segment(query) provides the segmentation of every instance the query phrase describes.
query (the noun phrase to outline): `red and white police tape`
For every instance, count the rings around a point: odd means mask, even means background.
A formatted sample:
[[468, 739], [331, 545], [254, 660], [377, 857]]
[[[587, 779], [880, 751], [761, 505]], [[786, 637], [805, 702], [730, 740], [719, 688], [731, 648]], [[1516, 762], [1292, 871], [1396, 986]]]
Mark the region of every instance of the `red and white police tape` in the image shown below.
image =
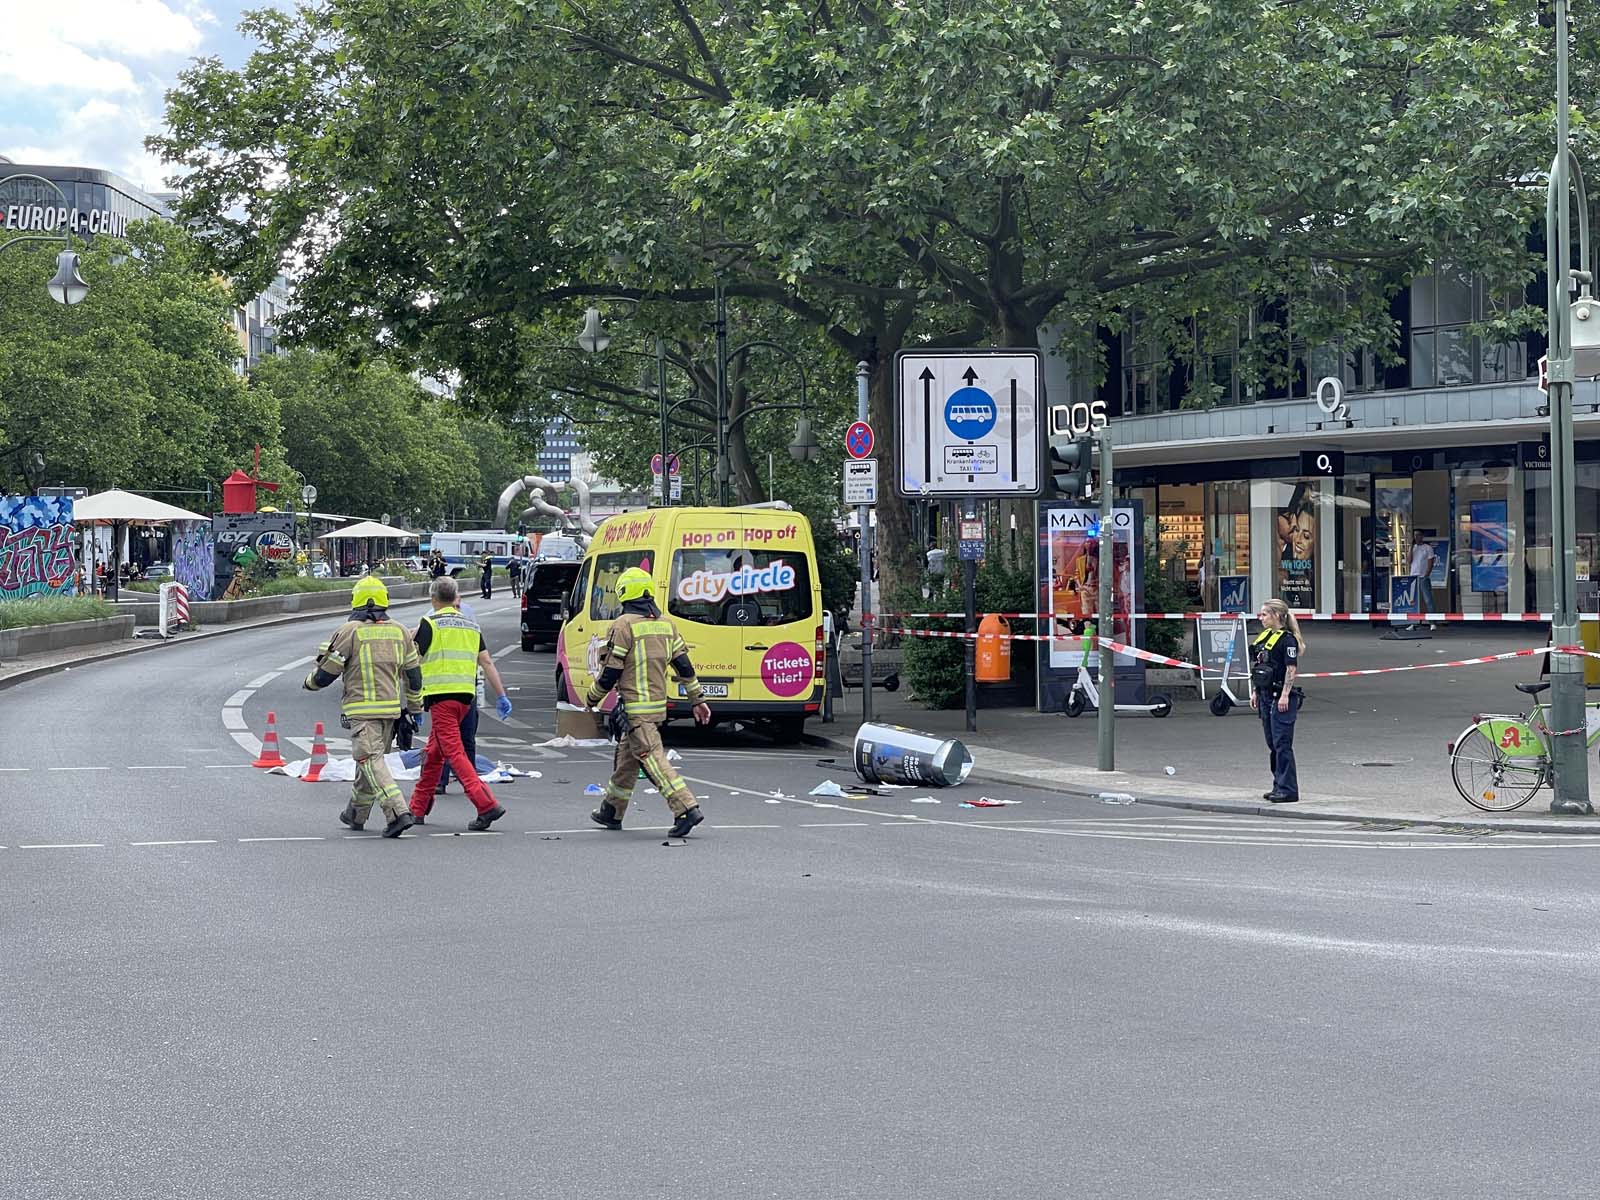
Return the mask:
[[[1557, 653], [1600, 659], [1600, 652], [1592, 652], [1581, 647], [1566, 646], [1525, 649], [1451, 661], [1338, 671], [1299, 672], [1296, 678], [1305, 679], [1367, 676], [1435, 669], [1464, 667], [1520, 658], [1534, 657]], [[1097, 643], [1118, 653], [1159, 665], [1202, 671], [1197, 663], [1161, 655], [1099, 636]], [[904, 630], [902, 635], [915, 637], [975, 640], [981, 635], [975, 633], [937, 631]], [[997, 635], [1014, 641], [1064, 641], [1080, 643], [1084, 640], [1079, 634], [1065, 637], [1034, 634]]]
[[[1465, 613], [1423, 612], [1318, 613], [1308, 610], [1291, 610], [1298, 621], [1477, 623], [1482, 622], [1551, 622], [1555, 616], [1548, 612]], [[1175, 612], [1117, 613], [1116, 617], [1150, 620], [1228, 619], [1242, 616], [1253, 619], [1250, 613], [1193, 610]], [[939, 619], [963, 619], [966, 613], [958, 612], [893, 612], [876, 614], [881, 622]], [[1000, 612], [991, 614], [977, 613], [978, 617], [993, 615], [1010, 620], [1078, 620], [1082, 618], [1055, 613]], [[1579, 620], [1600, 620], [1600, 613], [1579, 614]]]

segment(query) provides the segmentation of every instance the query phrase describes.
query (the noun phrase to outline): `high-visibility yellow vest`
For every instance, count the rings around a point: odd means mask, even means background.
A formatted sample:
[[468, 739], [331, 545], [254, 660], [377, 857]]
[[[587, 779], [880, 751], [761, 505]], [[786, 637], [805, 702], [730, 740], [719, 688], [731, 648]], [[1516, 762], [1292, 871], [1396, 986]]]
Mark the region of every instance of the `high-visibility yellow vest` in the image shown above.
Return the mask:
[[473, 620], [453, 608], [444, 608], [422, 618], [431, 628], [431, 640], [421, 663], [423, 680], [422, 695], [425, 700], [433, 696], [449, 694], [460, 695], [475, 695], [481, 635], [480, 628]]

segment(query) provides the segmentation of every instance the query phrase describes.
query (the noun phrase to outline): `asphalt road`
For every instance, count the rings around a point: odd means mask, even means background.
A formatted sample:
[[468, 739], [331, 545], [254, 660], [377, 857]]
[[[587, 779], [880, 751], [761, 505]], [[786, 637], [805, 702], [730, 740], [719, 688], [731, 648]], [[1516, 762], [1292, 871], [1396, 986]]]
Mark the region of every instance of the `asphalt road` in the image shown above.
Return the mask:
[[[710, 820], [687, 841], [664, 844], [666, 804], [643, 794], [620, 835], [590, 828], [582, 788], [607, 774], [604, 752], [547, 748], [553, 658], [518, 651], [509, 599], [495, 600], [485, 622], [519, 709], [509, 726], [484, 718], [483, 748], [540, 776], [495, 787], [511, 811], [490, 836], [463, 834], [471, 809], [458, 793], [441, 801], [423, 836], [348, 835], [334, 819], [347, 791], [250, 770], [246, 748], [272, 708], [286, 737], [305, 739], [318, 718], [337, 731], [335, 699], [297, 690], [323, 626], [313, 622], [175, 646], [34, 681], [6, 692], [1, 743], [0, 1197], [1244, 1197], [1593, 1195], [1584, 1103], [1600, 1082], [1591, 1054], [1600, 839], [1454, 834], [1118, 807], [974, 781], [951, 792], [896, 791], [859, 801], [808, 797], [817, 782], [850, 778], [811, 749], [777, 750], [753, 734], [673, 735]], [[960, 808], [981, 796], [1020, 801], [1004, 808]]]

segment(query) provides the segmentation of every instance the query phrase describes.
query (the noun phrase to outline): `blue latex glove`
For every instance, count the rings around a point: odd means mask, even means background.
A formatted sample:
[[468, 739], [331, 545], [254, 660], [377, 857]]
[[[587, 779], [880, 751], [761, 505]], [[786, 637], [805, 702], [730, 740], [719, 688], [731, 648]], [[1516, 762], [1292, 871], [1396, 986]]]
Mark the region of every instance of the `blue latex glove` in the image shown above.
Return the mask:
[[510, 717], [513, 710], [511, 700], [506, 696], [500, 696], [496, 703], [496, 712], [500, 719], [504, 720]]

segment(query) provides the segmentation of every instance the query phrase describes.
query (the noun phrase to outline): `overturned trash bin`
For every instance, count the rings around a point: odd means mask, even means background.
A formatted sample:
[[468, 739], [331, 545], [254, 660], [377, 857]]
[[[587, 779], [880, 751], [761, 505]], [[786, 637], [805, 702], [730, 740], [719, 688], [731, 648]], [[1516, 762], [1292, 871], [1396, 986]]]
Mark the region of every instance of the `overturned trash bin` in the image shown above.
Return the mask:
[[897, 725], [866, 723], [858, 728], [854, 745], [854, 765], [857, 774], [868, 783], [923, 784], [938, 787], [955, 786], [966, 779], [973, 766], [972, 756], [961, 741], [944, 739]]

